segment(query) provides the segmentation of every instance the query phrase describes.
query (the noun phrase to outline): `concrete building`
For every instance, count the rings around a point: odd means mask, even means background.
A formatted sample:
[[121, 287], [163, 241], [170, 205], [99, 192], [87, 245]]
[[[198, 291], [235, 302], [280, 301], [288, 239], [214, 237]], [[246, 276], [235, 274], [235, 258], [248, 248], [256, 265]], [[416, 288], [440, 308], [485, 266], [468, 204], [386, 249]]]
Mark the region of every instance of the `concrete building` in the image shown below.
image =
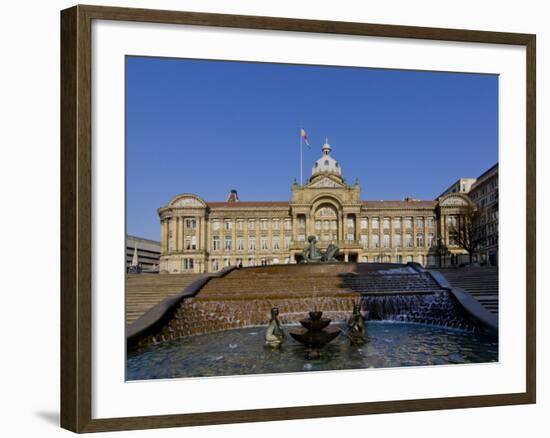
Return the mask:
[[468, 253], [457, 245], [449, 231], [474, 204], [465, 193], [451, 192], [432, 200], [361, 200], [359, 182], [349, 185], [342, 176], [342, 166], [332, 155], [332, 149], [328, 142], [322, 148], [322, 155], [313, 165], [311, 176], [304, 185], [293, 183], [291, 200], [287, 201], [241, 201], [234, 189], [225, 202], [206, 201], [196, 194], [186, 193], [175, 196], [168, 204], [158, 210], [161, 226], [160, 271], [172, 273], [191, 272], [213, 272], [230, 265], [254, 266], [259, 265], [297, 263], [301, 261], [301, 254], [308, 236], [315, 235], [322, 250], [332, 242], [340, 247], [340, 256], [343, 261], [407, 263], [413, 261], [425, 266], [453, 266], [468, 261]]
[[137, 253], [138, 263], [144, 271], [151, 271], [158, 270], [160, 258], [160, 242], [133, 236], [128, 235], [126, 239], [126, 268], [128, 269], [132, 264], [136, 249]]
[[470, 192], [472, 185], [476, 182], [476, 178], [461, 178], [450, 186], [443, 192], [438, 197], [444, 196], [448, 194], [455, 193], [464, 193], [466, 194]]

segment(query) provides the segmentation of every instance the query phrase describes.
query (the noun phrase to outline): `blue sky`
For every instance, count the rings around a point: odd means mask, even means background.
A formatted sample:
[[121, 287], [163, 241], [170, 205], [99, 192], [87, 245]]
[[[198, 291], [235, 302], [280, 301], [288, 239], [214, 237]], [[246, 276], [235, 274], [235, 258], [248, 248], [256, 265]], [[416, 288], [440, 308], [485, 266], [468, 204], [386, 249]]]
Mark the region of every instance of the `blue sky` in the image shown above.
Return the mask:
[[302, 125], [307, 131], [311, 148], [304, 148], [304, 180], [310, 175], [312, 164], [321, 154], [321, 147], [326, 136], [349, 184], [359, 178], [363, 199], [400, 199], [409, 196], [419, 199], [433, 199], [459, 177], [476, 177], [498, 161], [498, 77], [492, 75], [313, 66], [135, 57], [128, 57], [126, 63], [127, 169], [127, 234], [159, 240], [158, 209], [178, 193], [192, 192], [209, 201], [224, 201], [230, 189], [237, 189], [241, 200], [289, 200], [292, 180], [299, 177], [299, 130]]

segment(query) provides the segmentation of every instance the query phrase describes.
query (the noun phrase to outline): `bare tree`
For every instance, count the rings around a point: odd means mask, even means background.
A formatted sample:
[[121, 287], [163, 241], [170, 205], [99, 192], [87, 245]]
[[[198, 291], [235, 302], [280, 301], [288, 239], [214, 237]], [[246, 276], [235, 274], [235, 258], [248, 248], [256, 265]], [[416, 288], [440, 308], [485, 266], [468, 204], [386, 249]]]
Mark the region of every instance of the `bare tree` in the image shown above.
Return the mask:
[[474, 207], [470, 207], [468, 211], [465, 214], [458, 217], [458, 223], [450, 226], [449, 229], [449, 235], [452, 235], [456, 244], [463, 249], [468, 252], [470, 265], [472, 263], [473, 255], [483, 237], [478, 233], [477, 228], [480, 216], [480, 212]]

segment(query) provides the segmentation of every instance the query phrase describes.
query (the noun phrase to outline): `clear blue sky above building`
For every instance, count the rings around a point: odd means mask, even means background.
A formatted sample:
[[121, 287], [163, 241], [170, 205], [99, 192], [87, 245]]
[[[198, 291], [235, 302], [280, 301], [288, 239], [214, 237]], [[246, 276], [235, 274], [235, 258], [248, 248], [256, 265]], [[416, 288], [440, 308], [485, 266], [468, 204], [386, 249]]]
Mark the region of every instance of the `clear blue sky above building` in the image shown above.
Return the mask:
[[344, 176], [350, 184], [359, 178], [363, 199], [380, 200], [402, 199], [407, 196], [419, 199], [433, 199], [459, 177], [476, 177], [498, 161], [498, 76], [492, 75], [354, 68], [134, 57], [126, 59], [127, 187], [127, 234], [158, 240], [160, 227], [156, 210], [178, 193], [193, 192], [208, 201], [224, 201], [230, 189], [236, 189], [241, 200], [289, 200], [294, 177], [299, 181], [299, 163], [300, 127], [305, 127], [311, 148], [304, 147], [304, 181], [310, 176], [312, 164], [321, 154], [321, 148], [327, 136], [333, 149], [332, 154], [341, 164]]

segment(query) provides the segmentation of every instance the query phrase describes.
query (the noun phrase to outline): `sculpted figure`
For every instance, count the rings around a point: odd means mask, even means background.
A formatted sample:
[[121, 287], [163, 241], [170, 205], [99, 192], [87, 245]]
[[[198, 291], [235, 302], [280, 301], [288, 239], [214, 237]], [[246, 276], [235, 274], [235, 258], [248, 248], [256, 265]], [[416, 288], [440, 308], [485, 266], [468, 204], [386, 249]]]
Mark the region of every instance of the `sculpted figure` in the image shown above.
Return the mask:
[[320, 250], [316, 246], [316, 237], [311, 234], [308, 238], [308, 243], [305, 247], [302, 254], [305, 262], [317, 262], [322, 261], [323, 255]]
[[336, 256], [337, 257], [339, 253], [339, 248], [335, 245], [331, 243], [327, 248], [323, 258], [323, 261], [330, 262], [337, 262]]
[[363, 317], [361, 313], [361, 306], [358, 304], [354, 304], [353, 308], [353, 312], [347, 323], [348, 331], [348, 336], [352, 345], [363, 345], [366, 341], [367, 335], [367, 331], [365, 323]]
[[278, 318], [279, 310], [276, 306], [271, 309], [271, 319], [265, 334], [265, 345], [274, 348], [278, 348], [282, 343], [285, 337], [285, 333]]

